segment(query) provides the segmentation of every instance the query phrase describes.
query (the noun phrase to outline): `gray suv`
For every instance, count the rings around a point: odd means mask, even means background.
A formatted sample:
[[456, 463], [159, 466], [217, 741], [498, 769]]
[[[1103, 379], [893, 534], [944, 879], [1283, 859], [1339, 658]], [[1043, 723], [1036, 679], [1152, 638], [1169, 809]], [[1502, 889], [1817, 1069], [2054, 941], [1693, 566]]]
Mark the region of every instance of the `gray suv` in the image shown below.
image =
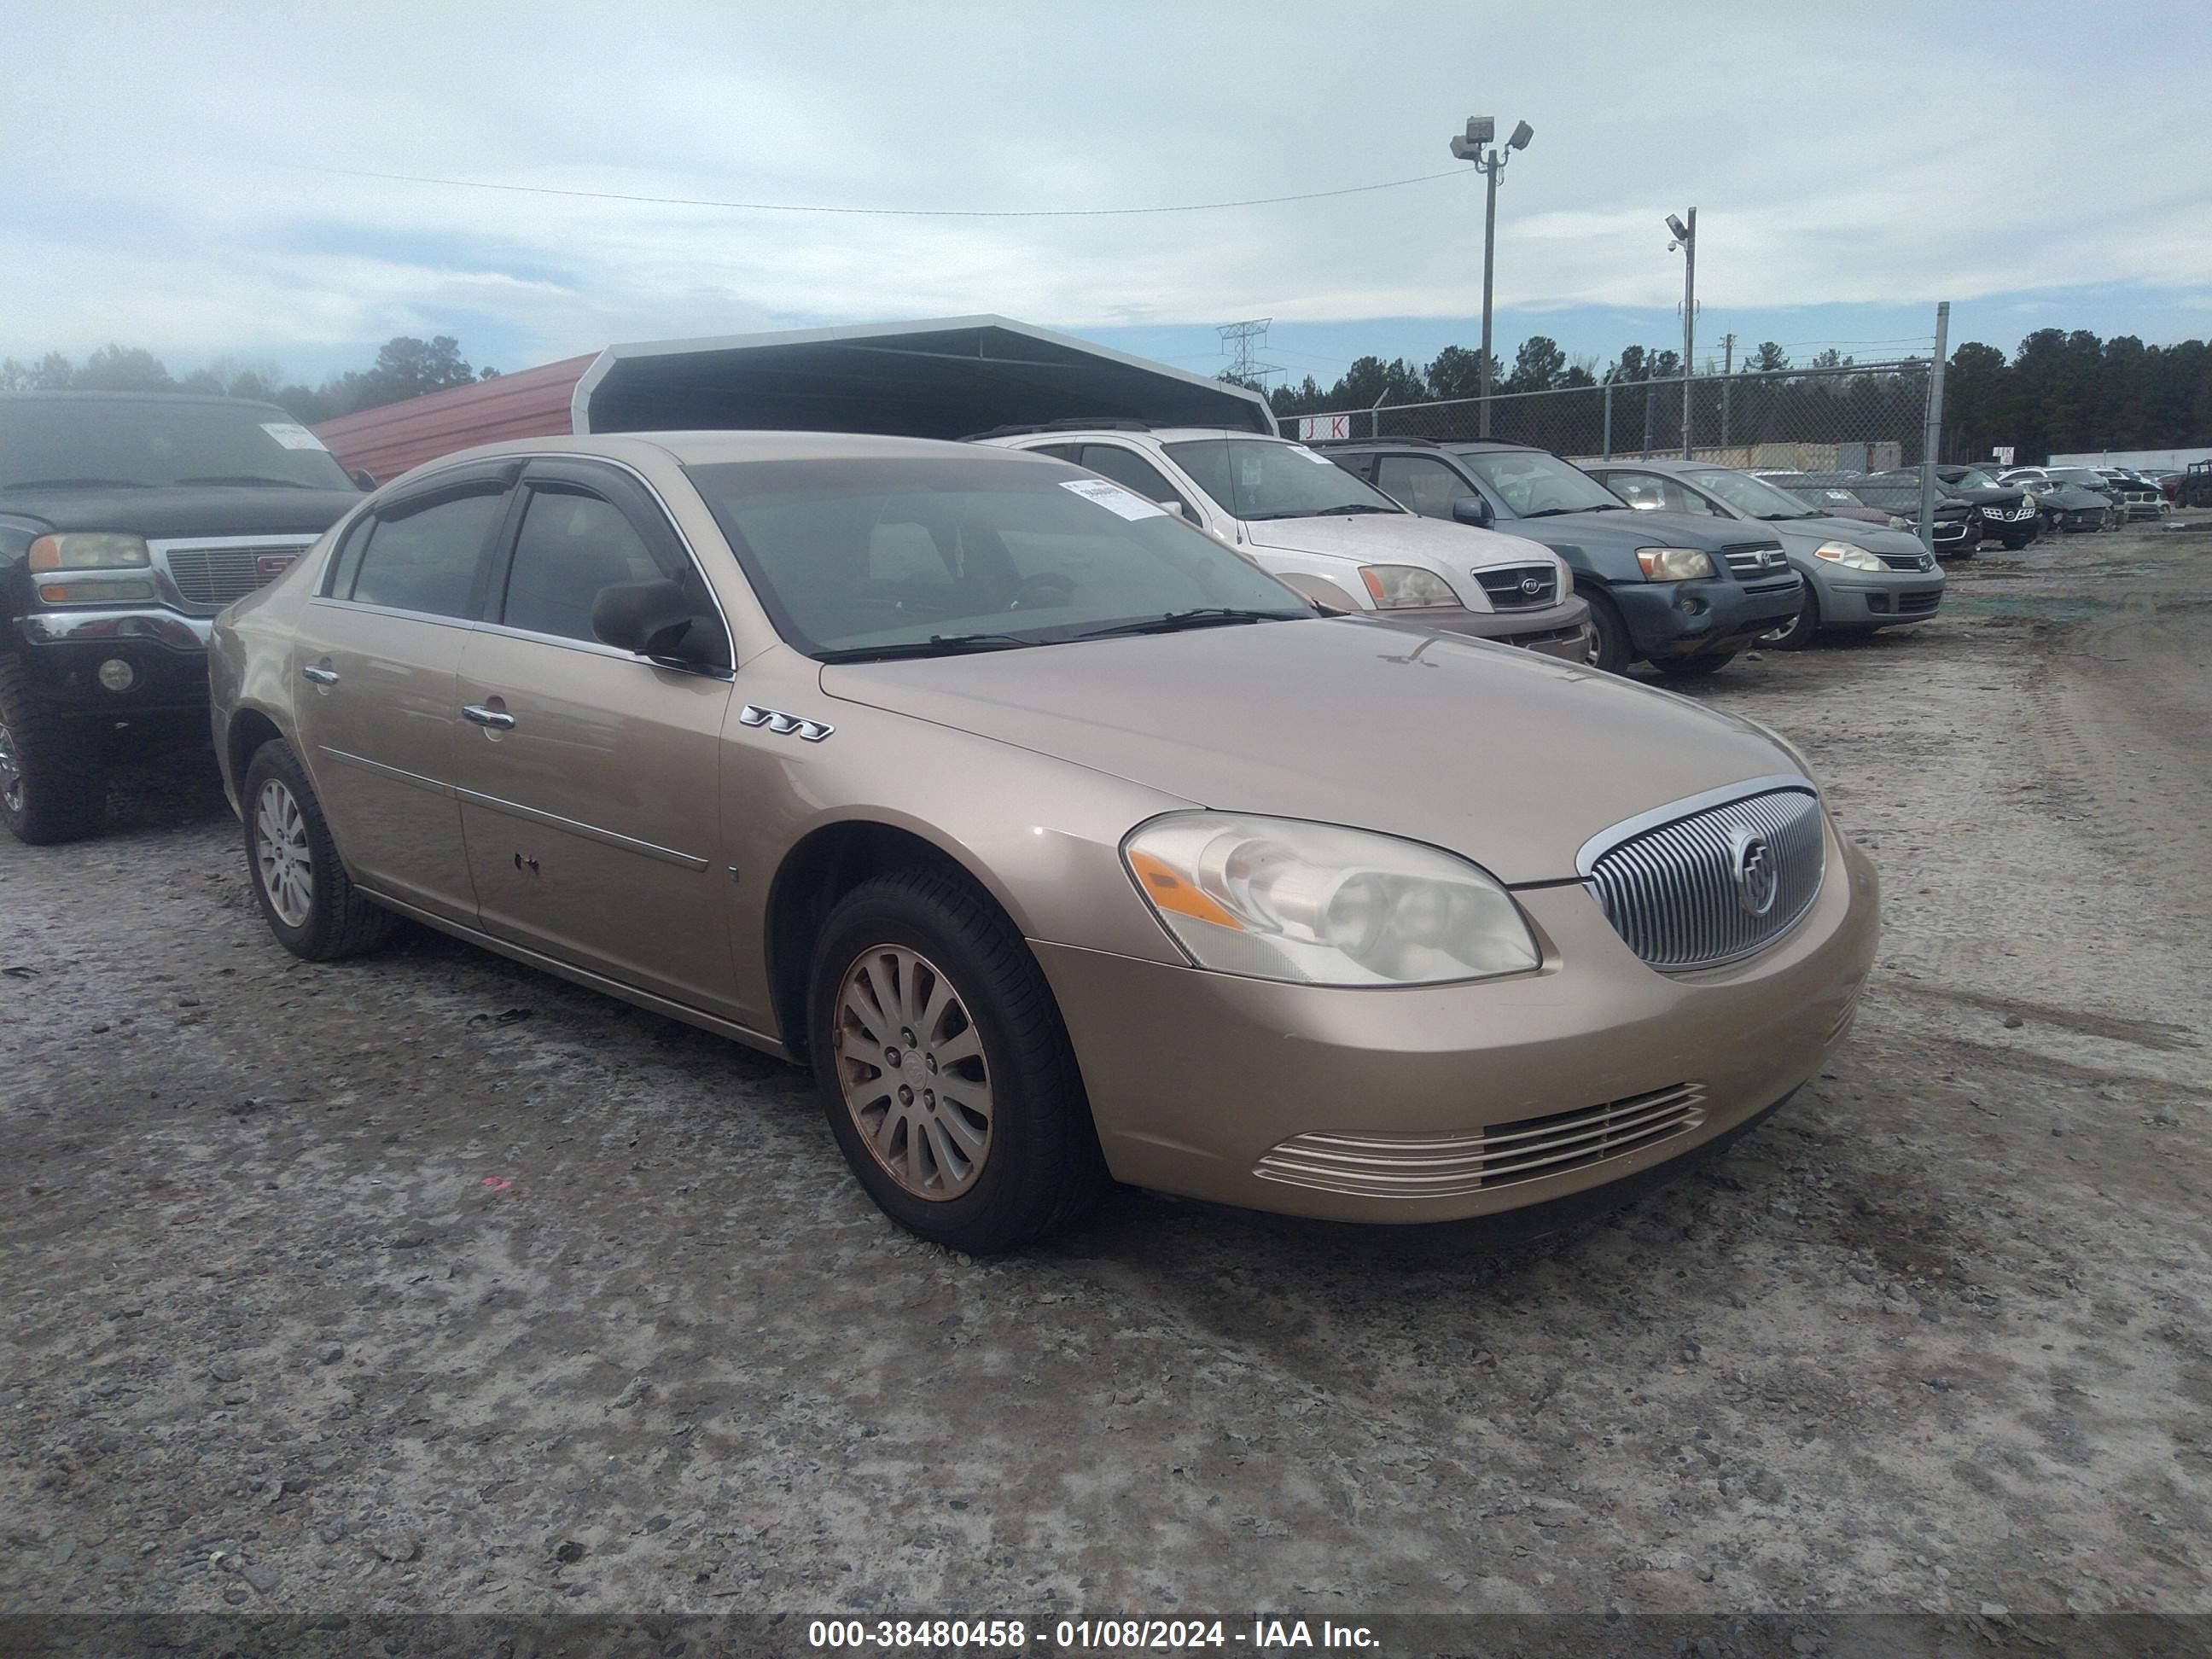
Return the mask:
[[1701, 676], [1717, 671], [1758, 638], [1790, 623], [1800, 610], [1802, 585], [1771, 531], [1701, 517], [1636, 512], [1589, 475], [1547, 450], [1489, 440], [1449, 442], [1387, 437], [1315, 446], [1343, 467], [1422, 515], [1509, 532], [1547, 545], [1571, 568], [1576, 592], [1589, 602], [1599, 665], [1618, 673], [1641, 659], [1669, 677]]

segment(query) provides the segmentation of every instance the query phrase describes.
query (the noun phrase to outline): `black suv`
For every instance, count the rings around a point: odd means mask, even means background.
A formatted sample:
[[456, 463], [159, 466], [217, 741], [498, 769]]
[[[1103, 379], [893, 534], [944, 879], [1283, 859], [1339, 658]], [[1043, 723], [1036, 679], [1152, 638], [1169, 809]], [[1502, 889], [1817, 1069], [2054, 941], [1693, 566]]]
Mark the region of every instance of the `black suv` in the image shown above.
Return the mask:
[[357, 487], [315, 437], [276, 406], [222, 398], [152, 394], [37, 392], [0, 394], [0, 817], [20, 840], [39, 845], [95, 834], [104, 817], [107, 764], [119, 743], [204, 743], [208, 737], [207, 642], [216, 613], [281, 572], [361, 497]]
[[1549, 450], [1492, 440], [1449, 441], [1385, 437], [1309, 445], [1417, 513], [1527, 538], [1553, 550], [1569, 565], [1598, 635], [1597, 665], [1616, 672], [1643, 659], [1664, 675], [1694, 676], [1712, 672], [1758, 638], [1795, 620], [1803, 585], [1775, 537], [1711, 518], [1632, 509], [1598, 483]]

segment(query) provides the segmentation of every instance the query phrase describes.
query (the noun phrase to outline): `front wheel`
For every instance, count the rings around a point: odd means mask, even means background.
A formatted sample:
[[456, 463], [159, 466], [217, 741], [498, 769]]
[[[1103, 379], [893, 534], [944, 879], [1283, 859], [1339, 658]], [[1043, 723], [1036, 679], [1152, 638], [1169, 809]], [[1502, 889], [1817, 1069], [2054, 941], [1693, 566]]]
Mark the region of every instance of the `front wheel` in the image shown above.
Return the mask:
[[1610, 673], [1623, 673], [1635, 659], [1635, 648], [1624, 621], [1615, 604], [1607, 594], [1593, 591], [1585, 594], [1595, 641], [1591, 656], [1592, 665]]
[[1766, 641], [1780, 649], [1799, 650], [1809, 647], [1816, 641], [1820, 628], [1819, 605], [1814, 592], [1809, 582], [1803, 591], [1798, 612], [1786, 626], [1766, 636]]
[[921, 1237], [976, 1255], [997, 1253], [1035, 1241], [1081, 1212], [1106, 1182], [1075, 1058], [1048, 986], [1018, 931], [983, 893], [951, 873], [908, 870], [872, 878], [842, 897], [824, 924], [813, 957], [807, 1030], [817, 1087], [834, 1134], [856, 1178], [885, 1214]]
[[2002, 544], [2007, 550], [2013, 551], [2021, 550], [2032, 544], [2036, 538], [2033, 534], [2023, 536], [2010, 536], [2003, 538]]
[[245, 845], [253, 892], [270, 931], [289, 951], [308, 961], [329, 961], [367, 951], [387, 939], [398, 919], [359, 893], [340, 861], [318, 799], [295, 756], [285, 742], [272, 739], [253, 752], [241, 792]]
[[1700, 678], [1711, 676], [1732, 661], [1737, 653], [1730, 650], [1663, 661], [1655, 660], [1653, 665], [1662, 676], [1671, 678]]
[[0, 814], [10, 833], [27, 845], [51, 845], [97, 835], [105, 819], [107, 781], [101, 732], [97, 723], [68, 718], [32, 692], [17, 660], [0, 656]]

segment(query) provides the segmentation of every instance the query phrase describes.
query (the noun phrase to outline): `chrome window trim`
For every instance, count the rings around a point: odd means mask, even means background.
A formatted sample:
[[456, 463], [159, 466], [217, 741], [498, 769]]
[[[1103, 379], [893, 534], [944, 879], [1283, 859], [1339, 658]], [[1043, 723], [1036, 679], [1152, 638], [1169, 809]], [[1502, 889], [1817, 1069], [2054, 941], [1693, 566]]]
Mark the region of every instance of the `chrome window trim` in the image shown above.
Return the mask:
[[1578, 877], [1586, 882], [1592, 875], [1597, 862], [1613, 849], [1637, 836], [1697, 814], [1742, 799], [1781, 790], [1797, 790], [1820, 799], [1819, 789], [1802, 773], [1764, 775], [1722, 787], [1681, 799], [1616, 823], [1587, 839], [1577, 854], [1576, 866]]
[[474, 805], [624, 850], [651, 857], [698, 873], [709, 869], [708, 860], [471, 789], [456, 787], [450, 792], [465, 804]]
[[310, 599], [311, 605], [474, 632], [480, 624], [470, 619], [317, 595]]

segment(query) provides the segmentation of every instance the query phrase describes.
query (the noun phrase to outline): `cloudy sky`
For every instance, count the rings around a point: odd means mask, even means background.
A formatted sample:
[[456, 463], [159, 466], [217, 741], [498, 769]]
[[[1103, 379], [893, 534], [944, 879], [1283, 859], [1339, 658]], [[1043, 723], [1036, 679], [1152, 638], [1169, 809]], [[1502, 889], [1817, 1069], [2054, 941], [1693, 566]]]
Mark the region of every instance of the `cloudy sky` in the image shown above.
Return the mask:
[[[13, 0], [0, 15], [0, 60], [10, 64], [9, 137], [0, 151], [0, 356], [142, 343], [180, 372], [214, 358], [274, 362], [298, 378], [359, 365], [392, 333], [453, 333], [474, 361], [512, 369], [623, 340], [998, 311], [1210, 371], [1221, 362], [1213, 324], [1269, 316], [1271, 361], [1327, 382], [1359, 352], [1425, 356], [1479, 336], [1482, 192], [1446, 145], [1469, 113], [1534, 126], [1500, 191], [1497, 335], [1504, 355], [1534, 331], [1603, 362], [1626, 343], [1679, 344], [1681, 270], [1662, 217], [1699, 207], [1699, 356], [1724, 333], [1875, 358], [1928, 342], [1936, 299], [1954, 301], [1953, 336], [2005, 345], [2048, 325], [2166, 341], [2212, 334], [2212, 13], [2199, 0], [2106, 5], [1534, 3], [1369, 6], [1211, 0], [789, 5], [210, 5]], [[770, 212], [398, 182], [366, 173], [688, 200], [1006, 212], [1168, 206], [1331, 190], [1441, 173], [1455, 175], [1352, 196], [1195, 213], [981, 218]]]

